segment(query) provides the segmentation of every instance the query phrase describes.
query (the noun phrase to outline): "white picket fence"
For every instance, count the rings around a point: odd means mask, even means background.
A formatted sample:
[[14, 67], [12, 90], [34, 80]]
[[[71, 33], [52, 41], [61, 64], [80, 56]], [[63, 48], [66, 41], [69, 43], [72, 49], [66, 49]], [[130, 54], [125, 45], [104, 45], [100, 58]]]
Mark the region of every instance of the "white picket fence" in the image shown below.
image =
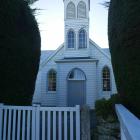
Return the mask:
[[0, 140], [80, 140], [80, 108], [79, 106], [73, 107], [42, 107], [35, 105], [37, 106], [7, 106], [0, 104]]

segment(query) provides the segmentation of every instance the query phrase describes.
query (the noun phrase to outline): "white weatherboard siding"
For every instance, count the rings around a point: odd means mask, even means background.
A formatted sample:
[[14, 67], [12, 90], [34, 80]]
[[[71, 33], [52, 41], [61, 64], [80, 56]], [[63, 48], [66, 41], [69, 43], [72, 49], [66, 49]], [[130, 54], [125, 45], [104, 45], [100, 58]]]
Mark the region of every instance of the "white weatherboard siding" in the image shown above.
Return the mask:
[[67, 93], [68, 95], [67, 86], [68, 88], [67, 83], [68, 83], [67, 78], [69, 73], [72, 69], [77, 68], [81, 70], [85, 73], [86, 77], [86, 97], [85, 95], [86, 104], [87, 104], [92, 107], [94, 107], [94, 102], [96, 98], [96, 73], [94, 73], [92, 72], [96, 70], [96, 62], [71, 62], [67, 63], [59, 63], [58, 66], [58, 91], [57, 95], [58, 103], [59, 106], [67, 106]]
[[41, 101], [41, 94], [40, 96], [41, 92], [41, 72], [38, 72], [38, 73], [35, 86], [35, 90], [33, 98], [33, 102], [36, 103], [40, 103]]
[[[90, 45], [92, 49], [91, 48], [92, 56], [95, 57], [98, 61], [99, 59], [99, 62], [97, 66], [97, 70], [98, 76], [97, 80], [98, 84], [97, 83], [98, 93], [98, 98], [110, 98], [110, 95], [113, 94], [117, 93], [116, 85], [114, 77], [114, 75], [112, 67], [110, 54], [109, 54], [104, 51], [105, 50], [98, 47], [99, 46], [95, 47], [94, 48], [94, 44], [91, 42], [90, 41]], [[106, 91], [103, 91], [102, 88], [102, 71], [104, 67], [104, 66], [108, 66], [109, 67], [111, 76], [110, 75], [111, 79], [111, 90], [110, 92]]]
[[[40, 88], [41, 90], [40, 89], [40, 94], [35, 92], [35, 94], [39, 95], [38, 96], [38, 99], [40, 99], [40, 104], [44, 106], [57, 106], [57, 98], [56, 100], [57, 95], [56, 92], [49, 92], [48, 89], [47, 84], [48, 86], [48, 79], [47, 81], [48, 72], [52, 69], [56, 70], [57, 73], [57, 67], [55, 61], [55, 59], [59, 59], [62, 58], [63, 54], [63, 48], [59, 48], [61, 49], [53, 56], [53, 53], [52, 56], [50, 54], [50, 58], [51, 58], [49, 61], [47, 57], [40, 65], [40, 70], [39, 75], [41, 76], [39, 76], [41, 81], [40, 82], [40, 87], [37, 87], [36, 85], [36, 89]], [[43, 69], [42, 67], [43, 64]]]
[[[85, 104], [89, 105], [92, 110], [95, 106], [95, 101], [99, 99], [104, 98], [108, 99], [113, 94], [117, 93], [117, 91], [113, 73], [110, 54], [108, 49], [103, 49], [98, 46], [95, 42], [89, 39], [89, 20], [90, 0], [83, 0], [83, 8], [78, 12], [81, 12], [79, 17], [77, 11], [78, 11], [77, 7], [81, 0], [64, 0], [64, 25], [65, 31], [64, 42], [57, 50], [53, 51], [42, 51], [41, 58], [40, 67], [36, 82], [36, 87], [33, 99], [33, 103], [39, 103], [43, 106], [68, 106], [68, 93], [72, 93], [68, 91], [68, 76], [70, 72], [74, 69], [78, 69], [84, 73], [86, 77], [86, 82], [85, 80], [86, 85], [85, 96], [78, 93], [83, 92], [78, 89], [84, 90], [84, 83], [81, 88], [74, 83], [73, 87], [74, 91], [70, 89], [74, 94], [72, 99], [76, 99], [76, 103], [81, 96], [81, 101], [85, 100]], [[105, 66], [109, 67], [110, 72], [110, 76], [111, 90], [109, 91], [103, 91], [103, 82], [102, 71]], [[56, 74], [56, 91], [52, 92], [48, 91], [48, 72], [51, 70], [55, 70]], [[82, 29], [84, 37], [79, 34]], [[69, 7], [67, 12], [67, 5], [72, 3]], [[68, 36], [71, 30], [72, 34], [71, 36]], [[69, 11], [69, 13], [68, 17], [66, 16]], [[78, 41], [80, 37], [80, 42]], [[76, 97], [75, 95], [76, 92]]]
[[[67, 106], [67, 93], [68, 95], [67, 86], [67, 77], [70, 71], [75, 68], [79, 68], [80, 69], [85, 73], [86, 77], [86, 97], [85, 95], [86, 104], [90, 106], [92, 108], [94, 108], [95, 102], [98, 99], [104, 98], [109, 99], [111, 94], [117, 93], [114, 77], [114, 75], [112, 69], [111, 60], [109, 55], [104, 50], [104, 49], [99, 48], [93, 44], [90, 40], [90, 47], [89, 47], [91, 55], [90, 56], [95, 61], [92, 61], [88, 62], [88, 60], [84, 62], [85, 61], [81, 62], [77, 60], [67, 61], [69, 60], [63, 61], [64, 57], [64, 47], [60, 48], [60, 50], [52, 57], [49, 60], [40, 71], [38, 74], [38, 78], [36, 82], [36, 88], [33, 102], [39, 102], [41, 105], [46, 106]], [[110, 68], [111, 76], [111, 88], [112, 90], [108, 92], [103, 92], [102, 87], [102, 70], [104, 66], [108, 66]], [[57, 74], [57, 91], [55, 92], [48, 92], [47, 89], [47, 75], [49, 70], [50, 70], [52, 69], [56, 70]], [[47, 61], [48, 59], [44, 60]]]
[[47, 87], [48, 83], [47, 85], [48, 81], [47, 80], [49, 68], [52, 69], [56, 69], [54, 65], [50, 65], [52, 66], [50, 68], [49, 66], [44, 68], [42, 71], [41, 78], [42, 76], [41, 87], [41, 105], [46, 106], [56, 106], [56, 93], [55, 92], [53, 93], [48, 92], [48, 85]]

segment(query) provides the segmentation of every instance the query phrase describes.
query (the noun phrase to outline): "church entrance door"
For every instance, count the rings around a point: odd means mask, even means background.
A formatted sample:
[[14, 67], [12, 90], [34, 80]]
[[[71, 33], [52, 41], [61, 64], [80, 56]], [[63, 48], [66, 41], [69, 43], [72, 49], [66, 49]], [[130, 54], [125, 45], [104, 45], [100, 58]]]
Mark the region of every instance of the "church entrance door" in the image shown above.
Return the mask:
[[86, 78], [84, 72], [79, 69], [73, 69], [70, 73], [68, 77], [68, 106], [83, 105], [85, 104], [86, 96], [85, 97], [86, 91]]

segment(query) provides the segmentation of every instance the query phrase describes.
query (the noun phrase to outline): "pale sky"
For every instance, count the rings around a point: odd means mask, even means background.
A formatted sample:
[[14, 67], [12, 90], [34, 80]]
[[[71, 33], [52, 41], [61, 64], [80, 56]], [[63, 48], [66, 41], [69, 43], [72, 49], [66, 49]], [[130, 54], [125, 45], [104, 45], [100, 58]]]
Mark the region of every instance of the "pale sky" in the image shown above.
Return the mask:
[[[41, 34], [41, 49], [44, 50], [53, 50], [58, 48], [64, 41], [64, 7], [63, 0], [40, 0], [32, 6], [41, 9], [42, 10], [38, 11], [36, 18], [38, 23], [39, 23], [39, 26]], [[105, 48], [109, 47], [108, 46], [107, 30], [107, 26], [108, 10], [102, 5], [101, 4], [106, 0], [91, 0], [90, 15], [90, 27], [89, 29], [90, 33], [89, 35], [92, 40], [97, 43], [100, 47]]]

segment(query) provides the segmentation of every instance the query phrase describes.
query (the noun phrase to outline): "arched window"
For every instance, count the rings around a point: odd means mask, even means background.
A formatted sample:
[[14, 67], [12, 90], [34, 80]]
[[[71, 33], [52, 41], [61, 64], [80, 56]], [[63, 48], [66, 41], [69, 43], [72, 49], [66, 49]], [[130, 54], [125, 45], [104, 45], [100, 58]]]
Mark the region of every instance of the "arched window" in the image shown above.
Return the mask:
[[106, 65], [103, 69], [102, 73], [103, 83], [103, 91], [110, 91], [111, 90], [110, 81], [110, 71], [108, 67]]
[[66, 14], [66, 18], [71, 19], [76, 17], [75, 6], [73, 2], [70, 2], [67, 6]]
[[86, 4], [82, 1], [80, 1], [77, 7], [77, 10], [78, 18], [86, 18]]
[[68, 76], [68, 80], [85, 80], [86, 78], [85, 74], [84, 73], [84, 72], [77, 68], [74, 69], [70, 72]]
[[86, 31], [83, 29], [82, 28], [79, 32], [79, 48], [86, 48], [87, 46], [87, 38]]
[[56, 91], [56, 71], [52, 70], [50, 70], [48, 74], [48, 91]]
[[68, 48], [74, 48], [75, 46], [75, 35], [74, 31], [70, 30], [67, 35]]

